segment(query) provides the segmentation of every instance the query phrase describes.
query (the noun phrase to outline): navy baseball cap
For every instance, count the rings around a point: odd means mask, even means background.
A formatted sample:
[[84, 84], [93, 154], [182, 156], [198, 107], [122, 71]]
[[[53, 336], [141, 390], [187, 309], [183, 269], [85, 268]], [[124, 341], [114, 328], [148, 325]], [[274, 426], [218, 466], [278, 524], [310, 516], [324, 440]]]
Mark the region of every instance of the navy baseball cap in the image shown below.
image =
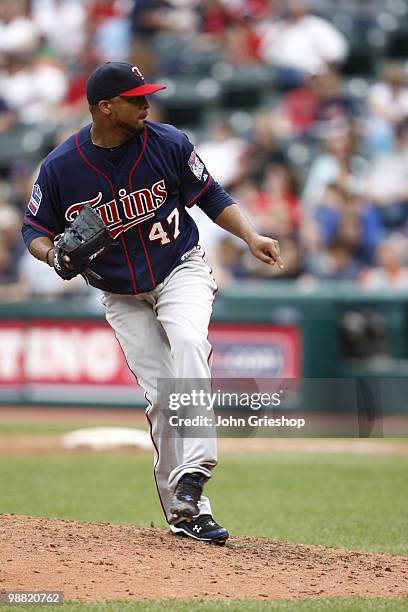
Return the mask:
[[165, 86], [146, 83], [143, 76], [138, 67], [128, 63], [120, 62], [107, 62], [100, 66], [89, 76], [86, 87], [86, 93], [89, 105], [94, 105], [103, 100], [108, 100], [118, 96], [142, 96], [153, 93], [166, 88]]

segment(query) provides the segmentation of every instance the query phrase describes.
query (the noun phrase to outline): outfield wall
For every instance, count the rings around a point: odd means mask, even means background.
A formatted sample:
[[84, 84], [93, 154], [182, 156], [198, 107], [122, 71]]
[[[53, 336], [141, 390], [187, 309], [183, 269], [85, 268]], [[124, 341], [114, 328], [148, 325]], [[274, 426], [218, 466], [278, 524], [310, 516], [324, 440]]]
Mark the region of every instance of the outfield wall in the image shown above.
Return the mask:
[[[401, 398], [408, 396], [403, 386], [408, 374], [408, 294], [397, 293], [363, 292], [348, 284], [296, 287], [291, 283], [277, 281], [272, 283], [240, 283], [219, 293], [216, 300], [209, 338], [214, 348], [213, 374], [215, 378], [241, 378], [282, 379], [317, 378], [321, 379], [354, 378], [371, 380], [398, 379], [402, 389], [398, 412], [406, 410]], [[117, 341], [104, 319], [104, 309], [98, 303], [80, 300], [67, 300], [54, 302], [30, 302], [0, 305], [0, 403], [57, 403], [144, 406], [143, 394], [128, 369]]]

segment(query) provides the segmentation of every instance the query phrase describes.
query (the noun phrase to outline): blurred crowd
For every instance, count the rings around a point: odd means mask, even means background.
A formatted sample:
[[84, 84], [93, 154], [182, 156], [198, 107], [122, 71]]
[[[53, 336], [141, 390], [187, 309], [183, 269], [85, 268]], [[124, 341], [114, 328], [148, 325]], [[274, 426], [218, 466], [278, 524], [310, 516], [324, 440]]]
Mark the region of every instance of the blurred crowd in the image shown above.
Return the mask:
[[91, 70], [105, 60], [132, 61], [152, 79], [163, 80], [169, 85], [163, 97], [154, 96], [150, 118], [175, 124], [190, 136], [211, 173], [237, 200], [260, 233], [279, 238], [286, 269], [281, 273], [256, 261], [241, 242], [217, 227], [196, 209], [192, 213], [201, 229], [201, 240], [221, 287], [238, 279], [292, 280], [300, 284], [316, 281], [352, 281], [367, 289], [408, 289], [408, 41], [408, 7], [404, 0], [346, 0], [341, 3], [327, 0], [21, 0], [0, 0], [0, 297], [2, 301], [23, 299], [31, 295], [77, 295], [88, 291], [81, 278], [64, 284], [50, 269], [26, 254], [20, 235], [21, 221], [41, 158], [68, 135], [89, 121], [84, 85]]

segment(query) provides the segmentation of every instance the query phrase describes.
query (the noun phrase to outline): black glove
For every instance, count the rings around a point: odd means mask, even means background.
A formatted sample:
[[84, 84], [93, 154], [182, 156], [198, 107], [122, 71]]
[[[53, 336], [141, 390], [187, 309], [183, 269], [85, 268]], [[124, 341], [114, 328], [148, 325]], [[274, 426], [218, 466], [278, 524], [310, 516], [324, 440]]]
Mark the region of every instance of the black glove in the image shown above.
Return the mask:
[[[69, 280], [80, 274], [85, 275], [90, 274], [100, 279], [100, 277], [89, 268], [90, 263], [109, 249], [116, 244], [108, 229], [97, 212], [90, 204], [86, 204], [80, 211], [77, 216], [63, 234], [57, 237], [54, 247], [54, 257], [53, 262], [54, 268], [58, 275], [65, 280]], [[69, 257], [69, 263], [64, 260], [64, 255]]]

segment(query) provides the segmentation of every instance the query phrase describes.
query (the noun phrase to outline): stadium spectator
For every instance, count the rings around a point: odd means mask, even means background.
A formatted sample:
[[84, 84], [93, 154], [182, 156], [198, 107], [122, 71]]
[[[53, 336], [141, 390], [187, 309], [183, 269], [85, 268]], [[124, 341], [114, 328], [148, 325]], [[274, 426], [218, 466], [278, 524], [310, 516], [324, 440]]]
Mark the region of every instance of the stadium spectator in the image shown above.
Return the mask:
[[176, 1], [178, 0], [134, 0], [130, 15], [130, 28], [132, 39], [131, 43], [130, 58], [142, 71], [152, 75], [159, 72], [172, 76], [182, 74], [186, 53], [186, 41], [192, 44], [200, 40], [200, 15], [199, 11], [200, 3], [196, 0]]
[[39, 42], [39, 31], [30, 13], [30, 4], [29, 0], [20, 0], [4, 1], [0, 2], [0, 53], [7, 54], [20, 53], [32, 53], [38, 48]]
[[296, 176], [293, 170], [288, 164], [278, 163], [267, 166], [265, 173], [257, 198], [257, 223], [263, 235], [275, 235], [280, 238], [290, 236], [296, 233], [299, 224], [300, 210], [300, 204], [297, 193], [297, 181]]
[[267, 109], [262, 109], [254, 112], [249, 155], [250, 176], [256, 181], [260, 183], [267, 167], [272, 163], [281, 163], [286, 161], [286, 157], [282, 143], [279, 139], [275, 113]]
[[26, 297], [42, 297], [48, 300], [71, 297], [87, 296], [90, 292], [84, 280], [79, 276], [73, 279], [69, 282], [65, 282], [59, 278], [55, 279], [55, 271], [50, 267], [42, 265], [40, 261], [32, 257], [27, 250], [20, 258], [18, 268], [18, 277], [22, 287], [24, 287], [24, 293]]
[[260, 44], [260, 36], [257, 31], [255, 22], [249, 17], [234, 21], [225, 29], [223, 41], [223, 58], [232, 65], [241, 66], [248, 66], [260, 63], [261, 59], [259, 50]]
[[278, 20], [267, 24], [264, 30], [260, 46], [260, 54], [264, 61], [281, 69], [281, 79], [284, 85], [291, 85], [299, 83], [302, 79], [304, 74], [315, 74], [328, 65], [334, 65], [341, 64], [346, 58], [348, 51], [347, 39], [327, 20], [311, 14], [309, 0], [289, 0], [285, 4], [287, 11], [285, 16]]
[[406, 79], [402, 65], [395, 62], [390, 62], [385, 64], [382, 75], [382, 80], [371, 87], [369, 92], [368, 101], [368, 108], [374, 116], [381, 118], [385, 121], [392, 127], [408, 116], [408, 88], [406, 85]]
[[347, 204], [339, 219], [336, 236], [349, 245], [356, 259], [363, 264], [372, 264], [376, 249], [378, 245], [384, 238], [385, 234], [384, 229], [378, 209], [371, 203], [351, 194], [347, 200]]
[[[302, 278], [314, 273], [317, 278], [355, 278], [363, 267], [369, 271], [380, 255], [379, 245], [391, 231], [408, 236], [408, 98], [403, 57], [399, 65], [386, 59], [387, 47], [374, 47], [373, 69], [379, 56], [383, 65], [382, 77], [369, 87], [365, 75], [351, 77], [340, 68], [347, 55], [348, 41], [330, 21], [332, 13], [351, 40], [366, 40], [369, 48], [378, 10], [375, 0], [349, 0], [341, 6], [343, 22], [324, 0], [290, 0], [284, 4], [268, 0], [35, 0], [0, 1], [0, 192], [6, 195], [5, 219], [26, 207], [28, 178], [52, 142], [88, 121], [88, 105], [84, 94], [87, 75], [103, 59], [130, 59], [142, 69], [170, 79], [167, 93], [180, 95], [178, 79], [191, 84], [191, 99], [205, 91], [203, 78], [215, 79], [221, 95], [202, 102], [202, 123], [195, 125], [199, 151], [216, 178], [228, 188], [258, 228], [265, 233], [279, 232], [286, 261], [285, 273], [278, 278]], [[202, 243], [222, 285], [240, 278], [264, 278], [265, 271], [249, 262], [238, 245], [206, 218], [200, 218]], [[4, 295], [22, 296], [25, 292], [58, 293], [53, 275], [42, 278], [30, 290], [30, 282], [38, 273], [21, 260], [18, 248], [11, 259], [8, 251], [11, 231], [0, 230], [0, 283], [8, 288]], [[223, 108], [223, 88], [246, 87], [245, 73], [256, 94], [250, 112]], [[30, 150], [32, 133], [48, 134], [36, 151]], [[160, 116], [161, 107], [152, 108], [151, 121]], [[24, 281], [13, 289], [20, 273]], [[163, 98], [164, 115], [169, 98]], [[290, 89], [280, 92], [279, 84]]]
[[325, 142], [325, 152], [315, 158], [308, 174], [302, 196], [304, 209], [311, 213], [322, 200], [326, 187], [332, 183], [336, 183], [352, 193], [361, 193], [364, 175], [367, 167], [367, 161], [356, 152], [356, 139], [351, 130], [345, 127], [330, 129]]
[[215, 39], [222, 39], [226, 28], [231, 21], [231, 15], [228, 9], [228, 5], [220, 0], [204, 0], [200, 9], [201, 29], [203, 33], [209, 35]]
[[199, 1], [193, 0], [181, 1], [173, 0], [134, 0], [131, 16], [133, 31], [145, 34], [151, 36], [158, 33], [163, 33], [170, 32], [182, 34], [188, 34], [192, 36], [198, 31], [199, 20], [199, 16], [196, 9], [199, 5]]
[[402, 227], [408, 218], [408, 122], [405, 121], [395, 126], [395, 135], [393, 148], [389, 152], [376, 155], [368, 167], [365, 181], [364, 190], [368, 199], [377, 205], [385, 226], [389, 229], [397, 229]]
[[349, 196], [348, 192], [335, 183], [331, 183], [326, 187], [321, 201], [316, 208], [315, 215], [315, 219], [318, 227], [319, 243], [324, 246], [330, 243], [336, 235], [338, 224], [341, 217], [346, 207]]
[[71, 134], [83, 120], [87, 120], [89, 110], [89, 106], [86, 97], [86, 82], [89, 75], [99, 63], [99, 57], [94, 46], [93, 47], [88, 40], [80, 55], [77, 62], [71, 69], [67, 75], [67, 90], [63, 102], [54, 108], [54, 115], [58, 122], [63, 126], [67, 125], [71, 126]]
[[92, 36], [92, 40], [99, 57], [99, 61], [128, 61], [130, 53], [131, 39], [131, 29], [127, 14], [128, 12], [127, 8], [120, 3], [113, 0], [93, 0], [89, 3], [87, 21], [88, 25], [88, 29]]
[[213, 270], [217, 278], [217, 286], [224, 287], [230, 284], [235, 280], [242, 279], [248, 276], [248, 272], [243, 263], [243, 259], [244, 253], [241, 245], [229, 235], [222, 236], [215, 247], [215, 264]]
[[324, 133], [327, 129], [331, 129], [332, 126], [347, 125], [353, 126], [354, 121], [358, 114], [357, 108], [352, 98], [344, 89], [344, 83], [338, 70], [332, 69], [326, 69], [319, 72], [313, 80], [314, 87], [313, 90], [317, 99], [317, 114], [316, 119], [320, 127], [320, 133]]
[[361, 274], [359, 280], [361, 286], [366, 289], [374, 289], [381, 290], [393, 288], [399, 290], [408, 290], [408, 268], [406, 264], [407, 240], [397, 233], [389, 237], [381, 244], [378, 247], [376, 258], [377, 262], [377, 266], [373, 268], [366, 268]]
[[28, 200], [31, 194], [33, 177], [32, 168], [30, 164], [23, 160], [14, 160], [9, 169], [9, 173], [7, 179], [7, 201], [20, 215], [25, 212]]
[[355, 259], [353, 249], [348, 242], [336, 237], [329, 244], [327, 250], [323, 251], [308, 261], [307, 270], [308, 273], [320, 280], [331, 280], [335, 281], [344, 280], [357, 280], [362, 269], [362, 264]]
[[315, 218], [318, 229], [319, 243], [324, 247], [330, 244], [333, 240], [338, 239], [342, 240], [344, 244], [348, 244], [355, 257], [364, 263], [371, 263], [376, 249], [379, 243], [384, 237], [384, 228], [381, 217], [376, 206], [353, 195], [340, 186], [332, 183], [326, 189], [322, 201], [318, 206], [315, 212]]
[[10, 109], [5, 99], [0, 95], [0, 133], [7, 132], [13, 128], [16, 124], [18, 117], [16, 112]]
[[14, 55], [8, 57], [5, 71], [0, 77], [0, 88], [10, 109], [17, 112], [22, 123], [34, 124], [40, 122], [52, 122], [54, 114], [54, 108], [58, 109], [58, 105], [63, 101], [67, 90], [67, 71], [63, 64], [51, 58], [37, 56], [32, 58], [25, 55]]
[[221, 183], [224, 187], [229, 188], [240, 180], [246, 173], [246, 154], [248, 150], [248, 144], [241, 138], [236, 135], [226, 122], [218, 121], [209, 128], [208, 138], [200, 143], [197, 147], [197, 152], [205, 159], [209, 171], [216, 180]]
[[69, 62], [75, 61], [80, 55], [84, 46], [86, 38], [86, 12], [84, 3], [77, 0], [40, 0], [33, 3], [33, 19], [39, 31], [44, 38], [51, 54], [55, 54], [57, 58]]
[[250, 178], [247, 178], [231, 189], [231, 196], [238, 202], [242, 202], [248, 215], [249, 215], [252, 221], [257, 227], [258, 231], [260, 231], [261, 225], [261, 218], [262, 210], [259, 204], [259, 198], [260, 194], [258, 182]]
[[406, 85], [406, 79], [402, 65], [396, 62], [387, 62], [383, 68], [381, 80], [370, 87], [367, 104], [370, 115], [367, 126], [367, 133], [368, 143], [371, 149], [377, 152], [387, 151], [392, 148], [393, 141], [394, 129], [404, 118], [408, 117], [408, 88]]
[[27, 294], [25, 282], [20, 277], [18, 271], [19, 262], [23, 252], [21, 242], [19, 228], [21, 221], [20, 214], [9, 204], [3, 201], [0, 204], [0, 301], [18, 301], [25, 298]]
[[279, 137], [288, 141], [295, 139], [303, 139], [314, 135], [318, 111], [319, 101], [315, 91], [315, 76], [305, 78], [303, 85], [292, 89], [285, 93], [276, 111], [273, 116], [274, 120], [275, 132]]
[[357, 112], [356, 108], [350, 96], [344, 92], [342, 79], [337, 71], [326, 68], [316, 74], [305, 78], [301, 86], [285, 92], [274, 118], [276, 132], [283, 138], [287, 140], [300, 139], [308, 143], [313, 139], [325, 134], [329, 130], [341, 126], [353, 125]]

